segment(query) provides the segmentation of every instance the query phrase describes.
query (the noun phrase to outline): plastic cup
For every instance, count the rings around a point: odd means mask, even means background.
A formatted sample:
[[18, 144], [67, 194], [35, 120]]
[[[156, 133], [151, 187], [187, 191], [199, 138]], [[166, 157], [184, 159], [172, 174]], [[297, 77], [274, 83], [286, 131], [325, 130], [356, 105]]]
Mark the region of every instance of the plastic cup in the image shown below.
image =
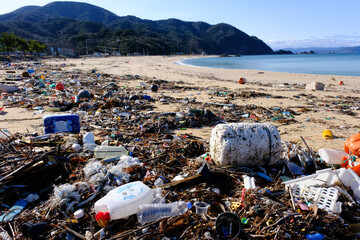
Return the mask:
[[208, 209], [210, 205], [210, 204], [203, 202], [195, 202], [194, 205], [196, 209], [196, 213], [199, 214], [206, 214]]

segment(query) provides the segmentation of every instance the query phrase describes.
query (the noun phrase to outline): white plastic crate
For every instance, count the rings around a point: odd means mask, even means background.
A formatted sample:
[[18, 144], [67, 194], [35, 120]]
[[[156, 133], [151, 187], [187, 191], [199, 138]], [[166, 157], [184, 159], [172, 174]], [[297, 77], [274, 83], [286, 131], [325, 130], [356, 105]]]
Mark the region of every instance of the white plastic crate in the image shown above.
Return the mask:
[[331, 187], [329, 188], [321, 188], [320, 194], [318, 199], [317, 200], [317, 204], [320, 209], [324, 209], [324, 210], [336, 213], [340, 213], [341, 211], [341, 202], [337, 202], [338, 196], [338, 190], [335, 188]]
[[352, 169], [348, 169], [342, 168], [335, 170], [329, 168], [327, 169], [319, 170], [314, 174], [295, 179], [284, 182], [285, 188], [290, 187], [292, 188], [295, 185], [300, 185], [309, 187], [314, 186], [331, 186], [338, 182], [342, 182], [346, 186], [350, 186], [357, 200], [360, 200], [360, 178]]
[[295, 197], [301, 197], [317, 205], [319, 208], [329, 212], [338, 213], [340, 213], [341, 209], [341, 203], [337, 202], [338, 196], [338, 191], [336, 188], [332, 187], [327, 188], [315, 187], [309, 187], [302, 185], [301, 185], [296, 184], [291, 187], [292, 192]]

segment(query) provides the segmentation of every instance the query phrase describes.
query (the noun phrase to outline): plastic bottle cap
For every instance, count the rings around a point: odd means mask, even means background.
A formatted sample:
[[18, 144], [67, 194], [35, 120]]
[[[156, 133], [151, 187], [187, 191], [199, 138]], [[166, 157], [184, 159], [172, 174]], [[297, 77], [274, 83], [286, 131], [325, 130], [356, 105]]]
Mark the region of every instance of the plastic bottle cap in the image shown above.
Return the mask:
[[210, 204], [203, 202], [195, 202], [194, 205], [196, 209], [196, 213], [199, 214], [206, 214], [208, 209], [210, 205]]
[[79, 219], [83, 217], [84, 216], [84, 212], [83, 209], [80, 209], [74, 212], [74, 217], [77, 219]]
[[79, 144], [73, 144], [72, 147], [75, 151], [80, 151], [81, 149], [81, 145]]

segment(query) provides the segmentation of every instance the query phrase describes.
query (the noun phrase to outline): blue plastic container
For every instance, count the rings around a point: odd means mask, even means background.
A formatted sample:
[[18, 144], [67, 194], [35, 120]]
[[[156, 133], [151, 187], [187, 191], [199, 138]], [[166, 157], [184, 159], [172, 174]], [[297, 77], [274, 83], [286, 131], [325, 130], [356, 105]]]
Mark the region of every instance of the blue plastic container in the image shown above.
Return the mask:
[[67, 132], [74, 133], [79, 133], [80, 131], [80, 120], [78, 115], [74, 114], [60, 114], [58, 115], [49, 115], [43, 116], [44, 132], [44, 134], [55, 133]]
[[324, 237], [323, 235], [319, 233], [314, 233], [316, 234], [310, 234], [306, 235], [307, 240], [321, 240], [325, 239], [325, 235]]

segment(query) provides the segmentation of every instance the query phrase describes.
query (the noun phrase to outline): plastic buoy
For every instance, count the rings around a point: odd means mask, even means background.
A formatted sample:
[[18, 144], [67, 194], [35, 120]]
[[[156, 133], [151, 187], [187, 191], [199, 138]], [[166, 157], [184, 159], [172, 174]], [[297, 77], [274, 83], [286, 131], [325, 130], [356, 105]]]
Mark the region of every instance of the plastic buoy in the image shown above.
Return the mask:
[[241, 77], [238, 82], [240, 84], [245, 84], [246, 83], [246, 79]]
[[340, 85], [344, 85], [344, 82], [343, 81], [339, 81], [338, 85], [339, 84]]
[[61, 91], [65, 89], [63, 88], [65, 88], [63, 83], [61, 82], [60, 82], [55, 85], [55, 89]]

